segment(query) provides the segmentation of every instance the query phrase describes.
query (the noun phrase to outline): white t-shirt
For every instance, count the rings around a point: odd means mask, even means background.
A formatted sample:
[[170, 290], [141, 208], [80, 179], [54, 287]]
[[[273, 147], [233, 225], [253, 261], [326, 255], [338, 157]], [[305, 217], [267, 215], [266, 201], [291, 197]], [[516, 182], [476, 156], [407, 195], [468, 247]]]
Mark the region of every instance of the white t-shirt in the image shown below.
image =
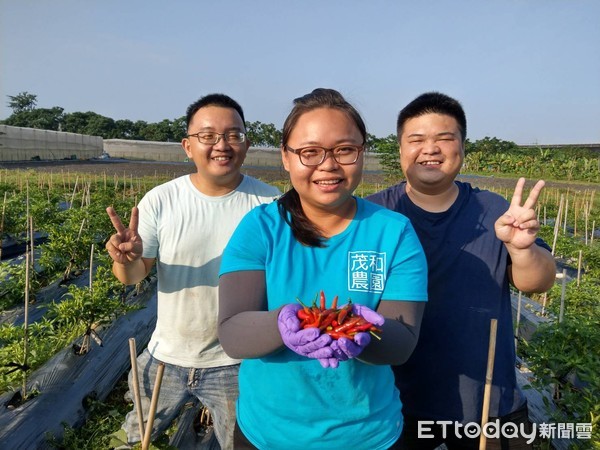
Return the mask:
[[244, 215], [257, 205], [274, 201], [280, 194], [279, 190], [247, 175], [235, 190], [223, 196], [213, 197], [203, 194], [194, 187], [188, 174], [153, 188], [139, 202], [139, 233], [143, 242], [143, 258], [157, 258], [158, 292], [157, 324], [148, 345], [149, 352], [160, 361], [184, 367], [204, 368], [231, 365], [240, 362], [227, 356], [218, 341], [217, 334], [218, 299], [218, 277], [222, 253], [233, 232]]

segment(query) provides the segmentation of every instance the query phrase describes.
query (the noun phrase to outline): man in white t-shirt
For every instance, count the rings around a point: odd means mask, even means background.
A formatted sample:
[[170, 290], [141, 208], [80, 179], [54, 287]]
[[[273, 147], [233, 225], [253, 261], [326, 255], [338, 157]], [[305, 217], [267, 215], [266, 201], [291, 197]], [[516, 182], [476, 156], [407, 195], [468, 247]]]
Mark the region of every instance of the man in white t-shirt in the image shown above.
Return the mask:
[[[147, 418], [158, 363], [164, 362], [165, 366], [153, 429], [152, 438], [156, 438], [176, 418], [184, 404], [195, 397], [211, 411], [215, 434], [223, 450], [233, 448], [233, 434], [235, 422], [235, 402], [237, 398], [239, 361], [226, 356], [217, 338], [218, 292], [218, 275], [222, 251], [241, 218], [255, 206], [272, 201], [280, 195], [279, 190], [251, 177], [243, 175], [240, 171], [250, 144], [246, 136], [243, 110], [237, 102], [224, 94], [212, 94], [201, 98], [187, 108], [187, 135], [182, 141], [183, 150], [196, 167], [196, 172], [165, 183], [150, 190], [132, 211], [129, 227], [125, 227], [113, 209], [106, 209], [117, 232], [107, 241], [106, 248], [113, 260], [113, 273], [124, 284], [135, 284], [144, 279], [156, 263], [158, 282], [157, 324], [147, 347], [138, 358], [138, 373], [142, 402], [143, 418]], [[141, 441], [135, 408], [127, 416], [123, 426], [129, 444]], [[130, 373], [129, 381], [132, 392], [132, 377]]]

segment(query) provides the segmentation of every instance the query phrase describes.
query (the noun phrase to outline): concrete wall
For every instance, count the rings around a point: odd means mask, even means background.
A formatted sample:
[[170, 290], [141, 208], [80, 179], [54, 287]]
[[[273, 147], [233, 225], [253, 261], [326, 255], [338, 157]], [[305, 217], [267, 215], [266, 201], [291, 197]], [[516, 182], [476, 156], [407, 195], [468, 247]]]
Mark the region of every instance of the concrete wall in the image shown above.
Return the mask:
[[[169, 143], [115, 139], [104, 139], [104, 151], [109, 154], [111, 158], [120, 158], [132, 160], [172, 161], [174, 162], [186, 160], [186, 154], [179, 143]], [[246, 165], [256, 166], [281, 167], [281, 158], [279, 148], [274, 148], [250, 147], [245, 162]], [[367, 154], [365, 160], [365, 170], [370, 171], [375, 171], [382, 170], [382, 168], [377, 155], [371, 154]]]
[[96, 136], [90, 136], [72, 133], [51, 131], [47, 130], [0, 125], [0, 161], [28, 161], [34, 159], [49, 160], [72, 159], [89, 159], [99, 157], [103, 151], [103, 138]]

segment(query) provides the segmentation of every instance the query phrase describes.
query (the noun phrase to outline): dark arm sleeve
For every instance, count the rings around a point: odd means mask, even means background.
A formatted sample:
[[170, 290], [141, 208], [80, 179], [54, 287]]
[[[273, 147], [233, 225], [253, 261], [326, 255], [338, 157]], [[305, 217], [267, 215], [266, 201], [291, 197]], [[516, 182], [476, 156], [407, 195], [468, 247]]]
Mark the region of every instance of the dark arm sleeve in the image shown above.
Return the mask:
[[220, 277], [219, 286], [219, 301], [218, 336], [223, 349], [230, 357], [238, 359], [258, 358], [282, 349], [284, 345], [276, 323], [280, 309], [268, 311], [267, 306], [265, 278], [265, 271], [241, 271], [224, 274]]
[[411, 355], [417, 343], [419, 335], [421, 322], [426, 302], [418, 301], [381, 301], [376, 311], [386, 318], [380, 334], [381, 340], [372, 337], [371, 342], [360, 355], [359, 359], [367, 363], [382, 365], [384, 364], [397, 365], [403, 364]]

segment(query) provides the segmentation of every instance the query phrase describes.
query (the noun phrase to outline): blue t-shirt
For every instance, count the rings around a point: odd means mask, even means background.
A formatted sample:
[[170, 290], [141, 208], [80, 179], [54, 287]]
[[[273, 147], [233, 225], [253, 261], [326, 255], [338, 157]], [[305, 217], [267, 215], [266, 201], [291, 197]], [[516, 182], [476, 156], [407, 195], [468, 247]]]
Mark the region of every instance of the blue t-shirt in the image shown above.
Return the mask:
[[[376, 309], [381, 300], [423, 301], [427, 299], [426, 263], [422, 248], [410, 223], [404, 216], [357, 198], [357, 213], [344, 232], [325, 240], [325, 248], [305, 247], [293, 237], [290, 227], [281, 216], [276, 203], [257, 207], [246, 215], [236, 230], [223, 254], [221, 274], [238, 271], [263, 270], [265, 274], [269, 311], [300, 300], [310, 305], [320, 290], [324, 291], [329, 305], [336, 294], [341, 307], [348, 300]], [[242, 360], [239, 376], [240, 395], [237, 406], [237, 420], [245, 436], [258, 448], [280, 449], [337, 448], [370, 449], [386, 449], [396, 441], [402, 429], [401, 404], [390, 366], [367, 364], [354, 359], [342, 362], [337, 369], [323, 369], [317, 360], [305, 358], [286, 348], [262, 358]]]
[[[434, 213], [426, 211], [415, 205], [406, 194], [404, 182], [366, 198], [409, 217], [426, 252], [428, 267], [429, 300], [423, 316], [418, 344], [408, 362], [393, 369], [404, 406], [404, 413], [418, 418], [479, 423], [481, 418], [489, 342], [491, 318], [498, 319], [493, 382], [489, 417], [503, 416], [521, 407], [525, 400], [517, 384], [515, 374], [515, 353], [509, 280], [507, 270], [510, 260], [506, 247], [495, 235], [494, 223], [510, 206], [505, 199], [495, 193], [480, 190], [467, 183], [456, 182], [460, 192], [453, 205], [446, 212]], [[537, 243], [548, 248], [540, 238]]]

